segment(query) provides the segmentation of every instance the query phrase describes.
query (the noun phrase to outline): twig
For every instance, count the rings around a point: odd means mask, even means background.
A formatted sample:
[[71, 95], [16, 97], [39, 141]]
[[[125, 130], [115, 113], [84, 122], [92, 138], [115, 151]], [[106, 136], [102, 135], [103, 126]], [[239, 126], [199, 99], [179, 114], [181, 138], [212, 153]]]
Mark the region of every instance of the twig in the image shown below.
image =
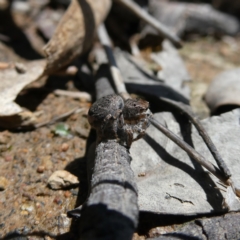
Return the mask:
[[224, 183], [228, 185], [230, 184], [226, 183], [227, 179], [217, 167], [210, 162], [208, 161], [200, 154], [188, 144], [185, 142], [183, 140], [168, 129], [165, 127], [155, 119], [153, 118], [151, 121], [152, 125], [154, 126], [163, 133], [185, 151], [189, 154], [190, 158], [191, 157], [203, 166], [210, 172], [214, 175]]
[[71, 97], [77, 99], [84, 100], [90, 102], [92, 101], [91, 95], [86, 92], [77, 92], [62, 90], [58, 89], [54, 91], [54, 94], [61, 96], [66, 96]]
[[187, 116], [196, 128], [198, 130], [199, 134], [202, 138], [206, 144], [209, 150], [213, 156], [220, 170], [222, 171], [226, 178], [232, 177], [230, 171], [226, 165], [224, 161], [220, 155], [214, 144], [206, 131], [197, 117], [188, 105], [185, 104], [180, 102], [176, 102], [176, 101], [161, 97], [161, 100], [167, 103], [181, 111], [181, 112]]
[[63, 114], [56, 117], [55, 117], [49, 121], [44, 121], [46, 122], [36, 124], [32, 127], [36, 128], [34, 129], [39, 128], [44, 126], [48, 126], [53, 124], [68, 117], [74, 113], [81, 108], [77, 107]]
[[115, 0], [122, 4], [130, 10], [135, 14], [141, 19], [152, 26], [154, 28], [163, 36], [170, 40], [177, 48], [181, 48], [182, 46], [181, 40], [164, 25], [158, 21], [150, 15], [144, 10], [131, 0]]
[[116, 89], [117, 93], [121, 95], [124, 99], [126, 99], [130, 98], [129, 94], [128, 94], [121, 74], [119, 68], [118, 68], [116, 63], [115, 58], [112, 51], [111, 44], [108, 34], [104, 25], [103, 24], [99, 26], [98, 31], [98, 36], [100, 41], [104, 48], [110, 65], [110, 69], [112, 76]]

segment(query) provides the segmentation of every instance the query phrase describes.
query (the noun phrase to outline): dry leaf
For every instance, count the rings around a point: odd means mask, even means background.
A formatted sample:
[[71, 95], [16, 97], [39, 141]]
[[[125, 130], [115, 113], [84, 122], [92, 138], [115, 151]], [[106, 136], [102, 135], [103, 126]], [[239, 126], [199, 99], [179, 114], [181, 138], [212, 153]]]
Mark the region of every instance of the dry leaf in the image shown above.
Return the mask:
[[52, 72], [65, 66], [82, 53], [86, 52], [90, 47], [92, 43], [97, 26], [104, 20], [107, 15], [111, 5], [111, 0], [103, 0], [99, 1], [93, 0], [72, 0], [72, 1], [60, 22], [53, 36], [43, 50], [45, 54], [47, 59], [47, 63], [46, 72]]
[[22, 110], [20, 106], [14, 102], [15, 99], [18, 94], [25, 86], [41, 77], [44, 71], [45, 66], [47, 61], [43, 60], [38, 60], [36, 61], [32, 61], [24, 64], [25, 66], [26, 72], [24, 73], [19, 73], [15, 67], [13, 65], [11, 68], [5, 69], [0, 71], [0, 80], [1, 78], [0, 85], [0, 117], [13, 115], [16, 114], [20, 113]]
[[36, 80], [44, 74], [51, 73], [61, 68], [71, 62], [76, 57], [90, 48], [96, 28], [105, 18], [111, 6], [111, 0], [103, 0], [99, 1], [91, 0], [72, 0], [70, 5], [59, 24], [52, 38], [44, 48], [47, 60], [42, 60], [29, 62], [19, 68], [20, 64], [8, 68], [2, 67], [3, 71], [0, 71], [0, 117], [4, 117], [14, 115], [19, 113], [23, 110], [14, 101], [19, 92], [28, 84]]

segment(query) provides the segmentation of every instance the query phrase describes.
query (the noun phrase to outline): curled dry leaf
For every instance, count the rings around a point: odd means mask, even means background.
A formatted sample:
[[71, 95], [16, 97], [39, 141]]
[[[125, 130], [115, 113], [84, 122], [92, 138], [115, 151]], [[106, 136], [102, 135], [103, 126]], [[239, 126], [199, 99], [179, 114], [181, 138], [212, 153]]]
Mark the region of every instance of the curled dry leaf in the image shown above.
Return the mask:
[[20, 106], [14, 102], [15, 99], [18, 94], [25, 86], [34, 81], [38, 79], [42, 76], [46, 64], [46, 60], [39, 60], [35, 61], [24, 63], [26, 71], [25, 73], [19, 73], [13, 65], [11, 68], [4, 69], [0, 71], [0, 80], [1, 78], [0, 85], [0, 117], [14, 115], [20, 113], [22, 110]]
[[111, 5], [111, 0], [103, 0], [99, 1], [93, 0], [72, 0], [72, 1], [57, 27], [56, 31], [51, 39], [43, 49], [47, 59], [47, 63], [46, 72], [52, 72], [65, 66], [71, 62], [75, 58], [89, 49], [92, 43], [97, 26], [104, 20], [107, 15]]
[[225, 71], [218, 75], [211, 83], [204, 98], [206, 102], [212, 113], [217, 114], [217, 113], [221, 113], [229, 111], [234, 108], [236, 108], [240, 106], [240, 83], [239, 78], [240, 72], [240, 68], [235, 68], [237, 69], [233, 69]]
[[96, 28], [105, 18], [111, 6], [111, 0], [103, 0], [99, 1], [91, 0], [72, 0], [70, 5], [59, 24], [52, 38], [44, 48], [47, 60], [34, 61], [26, 63], [23, 71], [23, 67], [19, 68], [19, 64], [15, 66], [15, 68], [7, 66], [1, 67], [0, 78], [1, 79], [0, 86], [0, 117], [18, 114], [22, 111], [21, 107], [14, 102], [14, 100], [20, 91], [28, 84], [38, 79], [44, 74], [52, 73], [66, 65], [82, 53], [86, 52], [90, 48]]

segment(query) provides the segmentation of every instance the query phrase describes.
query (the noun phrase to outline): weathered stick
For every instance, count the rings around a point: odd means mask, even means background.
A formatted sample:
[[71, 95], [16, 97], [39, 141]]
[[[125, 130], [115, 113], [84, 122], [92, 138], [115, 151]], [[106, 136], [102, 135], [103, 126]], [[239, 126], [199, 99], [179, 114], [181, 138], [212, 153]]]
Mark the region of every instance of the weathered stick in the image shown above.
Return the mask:
[[144, 21], [149, 24], [159, 32], [159, 34], [160, 34], [170, 40], [177, 48], [181, 48], [182, 46], [181, 40], [174, 34], [164, 25], [158, 21], [150, 15], [144, 10], [140, 8], [137, 4], [130, 0], [115, 0], [117, 1], [125, 6], [130, 10], [136, 15]]
[[[101, 236], [104, 239], [131, 239], [138, 222], [138, 212], [137, 187], [135, 181], [133, 172], [130, 165], [132, 159], [129, 152], [129, 149], [131, 145], [134, 128], [125, 123], [125, 116], [128, 120], [135, 119], [135, 124], [142, 128], [144, 132], [148, 126], [147, 122], [149, 121], [150, 115], [148, 115], [148, 102], [129, 99], [127, 103], [118, 95], [112, 94], [101, 98], [95, 102], [89, 110], [88, 117], [91, 126], [97, 130], [97, 144], [95, 152], [95, 157], [90, 187], [90, 194], [88, 199], [81, 210], [81, 216], [80, 231], [81, 239], [96, 239]], [[138, 110], [136, 106], [134, 110], [131, 107], [138, 104], [146, 110], [146, 116], [144, 113], [144, 125], [142, 117], [136, 121]], [[129, 101], [131, 101], [135, 104], [129, 104]], [[140, 138], [143, 135], [139, 134]]]
[[131, 239], [135, 229], [137, 227], [138, 221], [137, 187], [134, 179], [134, 175], [130, 167], [131, 157], [127, 148], [120, 144], [115, 139], [97, 144], [93, 171], [90, 189], [91, 193], [87, 201], [84, 205], [81, 212], [80, 233], [81, 239], [97, 239], [101, 236], [104, 239]]
[[78, 92], [68, 91], [59, 89], [55, 89], [57, 90], [54, 90], [54, 94], [61, 96], [66, 96], [77, 99], [84, 100], [90, 102], [92, 99], [90, 94], [86, 92]]

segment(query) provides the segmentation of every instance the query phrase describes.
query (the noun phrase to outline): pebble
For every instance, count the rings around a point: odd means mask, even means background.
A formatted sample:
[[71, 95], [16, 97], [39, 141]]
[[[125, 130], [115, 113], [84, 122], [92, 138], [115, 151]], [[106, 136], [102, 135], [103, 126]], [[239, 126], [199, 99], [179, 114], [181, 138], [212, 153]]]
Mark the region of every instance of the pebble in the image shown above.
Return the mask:
[[69, 218], [68, 219], [67, 214], [62, 213], [61, 215], [60, 213], [60, 226], [63, 227], [64, 227], [64, 228], [69, 226], [71, 222]]
[[10, 155], [6, 155], [4, 158], [6, 162], [12, 161], [13, 159], [14, 158]]
[[22, 210], [20, 214], [24, 216], [30, 215], [29, 214], [29, 212], [25, 210], [23, 210], [23, 212]]
[[139, 172], [138, 177], [142, 177], [146, 176], [146, 173], [144, 172], [141, 173], [140, 174]]
[[71, 192], [69, 191], [65, 191], [64, 194], [65, 197], [68, 198], [71, 196]]
[[68, 150], [69, 146], [68, 143], [63, 143], [61, 146], [61, 151], [65, 151], [64, 152]]
[[52, 156], [48, 155], [41, 158], [41, 165], [43, 165], [47, 171], [48, 170], [49, 170], [53, 168], [53, 163], [51, 159], [51, 157]]
[[16, 62], [15, 65], [15, 69], [16, 69], [18, 73], [22, 74], [26, 72], [27, 71], [26, 66], [22, 63]]
[[4, 177], [0, 177], [0, 191], [4, 191], [8, 186], [9, 185], [9, 181]]
[[28, 1], [19, 1], [15, 0], [15, 2], [14, 0], [11, 6], [12, 10], [20, 13], [27, 13], [31, 10]]
[[24, 204], [21, 206], [21, 210], [29, 212], [33, 212], [34, 208], [34, 206], [30, 204], [26, 204], [28, 203]]
[[38, 208], [42, 207], [41, 206], [41, 205], [38, 201], [36, 204], [37, 209]]
[[63, 204], [62, 203], [62, 201], [60, 197], [55, 197], [53, 201], [55, 203], [59, 205]]
[[75, 186], [79, 184], [78, 178], [67, 171], [63, 170], [58, 170], [53, 173], [48, 180], [48, 185], [53, 189], [61, 189], [72, 186]]
[[5, 132], [1, 132], [0, 135], [0, 144], [7, 144], [11, 139], [10, 135], [8, 131], [3, 131]]
[[39, 167], [38, 165], [37, 172], [39, 173], [43, 173], [45, 170], [45, 166], [41, 165]]

